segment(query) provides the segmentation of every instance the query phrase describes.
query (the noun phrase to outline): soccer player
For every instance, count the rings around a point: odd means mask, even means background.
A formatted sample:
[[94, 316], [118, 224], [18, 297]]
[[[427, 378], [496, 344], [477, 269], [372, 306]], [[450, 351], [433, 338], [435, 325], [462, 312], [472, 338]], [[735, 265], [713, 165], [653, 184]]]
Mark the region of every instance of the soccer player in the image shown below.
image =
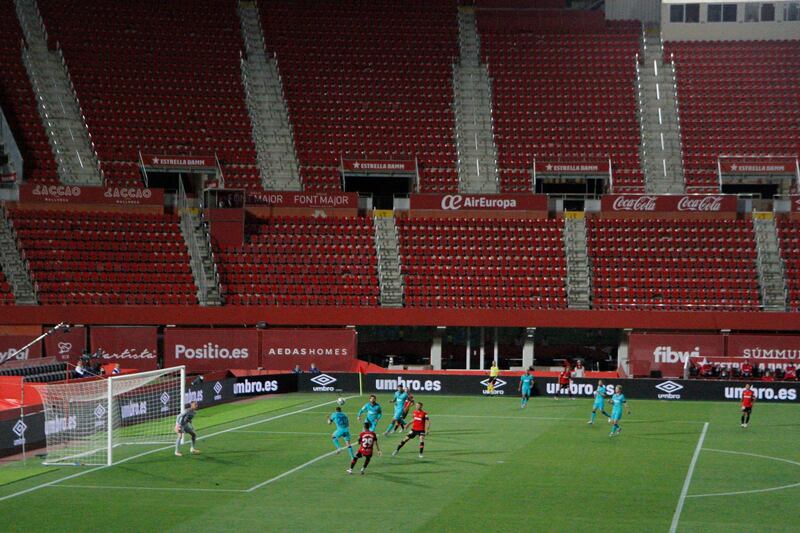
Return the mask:
[[571, 378], [572, 370], [569, 362], [568, 361], [564, 363], [564, 367], [559, 376], [559, 387], [554, 397], [557, 400], [562, 391], [566, 389], [571, 399], [574, 399], [570, 385], [571, 383]]
[[404, 445], [415, 437], [419, 435], [419, 457], [422, 458], [424, 451], [424, 438], [427, 433], [429, 433], [430, 421], [427, 412], [423, 411], [423, 402], [417, 402], [416, 409], [413, 413], [412, 429], [397, 446], [396, 450], [393, 451], [392, 456], [396, 456]]
[[596, 417], [596, 412], [599, 410], [605, 417], [610, 419], [612, 417], [604, 409], [606, 393], [606, 388], [603, 381], [599, 379], [597, 387], [595, 391], [595, 397], [590, 420], [588, 424], [592, 425]]
[[195, 447], [196, 439], [196, 434], [192, 424], [198, 405], [196, 401], [190, 404], [189, 408], [180, 413], [176, 420], [175, 431], [178, 435], [175, 447], [175, 456], [183, 456], [179, 449], [179, 448], [182, 443], [184, 434], [189, 434], [191, 437], [191, 445], [190, 452], [193, 454], [199, 454], [200, 450]]
[[395, 404], [393, 417], [384, 435], [387, 436], [398, 426], [405, 430], [405, 424], [403, 418], [403, 408], [408, 397], [408, 393], [404, 389], [403, 385], [399, 384], [394, 396], [394, 398], [389, 402]]
[[[609, 436], [619, 435], [621, 433], [621, 429], [619, 425], [619, 420], [621, 419], [623, 412], [623, 407], [627, 402], [622, 390], [622, 386], [617, 385], [614, 393], [611, 399], [613, 407], [612, 409], [611, 422], [613, 424], [611, 432]], [[628, 414], [630, 414], [630, 410], [628, 408]]]
[[378, 421], [382, 418], [382, 408], [377, 402], [375, 395], [370, 395], [367, 403], [358, 411], [357, 416], [358, 420], [361, 421], [361, 415], [366, 412], [366, 421], [370, 422], [371, 426], [370, 430], [373, 431], [376, 429]]
[[355, 456], [351, 444], [351, 436], [349, 428], [349, 419], [346, 414], [342, 412], [341, 407], [337, 406], [334, 412], [328, 418], [328, 424], [336, 424], [336, 429], [331, 436], [336, 449], [337, 455], [341, 450], [339, 442], [340, 438], [344, 439], [349, 454], [352, 460]]
[[489, 378], [487, 386], [487, 392], [494, 392], [494, 387], [500, 372], [497, 363], [497, 361], [493, 361], [489, 373]]
[[404, 401], [402, 417], [404, 421], [407, 417], [410, 409], [414, 404], [414, 397], [411, 392], [407, 390], [408, 395], [405, 402]]
[[521, 393], [521, 408], [525, 408], [527, 406], [533, 385], [534, 379], [531, 367], [524, 372], [526, 373], [521, 376], [518, 389]]
[[365, 471], [371, 460], [373, 452], [373, 447], [375, 447], [379, 455], [383, 455], [378, 444], [378, 436], [372, 431], [370, 422], [366, 421], [364, 424], [364, 431], [361, 432], [359, 436], [359, 449], [358, 451], [351, 461], [350, 466], [346, 471], [348, 474], [352, 474], [353, 469], [358, 461], [362, 457], [366, 458], [364, 464], [360, 470], [361, 475], [365, 475]]
[[755, 392], [751, 389], [751, 385], [747, 383], [742, 393], [742, 402], [741, 409], [742, 413], [741, 420], [741, 427], [745, 428], [748, 426], [750, 417], [755, 399]]

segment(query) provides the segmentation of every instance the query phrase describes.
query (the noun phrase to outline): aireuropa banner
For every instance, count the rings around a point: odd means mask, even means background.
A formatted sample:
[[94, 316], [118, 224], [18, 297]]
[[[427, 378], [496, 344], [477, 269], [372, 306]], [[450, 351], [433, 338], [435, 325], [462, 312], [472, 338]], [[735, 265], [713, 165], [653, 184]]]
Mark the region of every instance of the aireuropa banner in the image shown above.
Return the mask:
[[247, 203], [262, 206], [290, 208], [345, 208], [356, 209], [358, 206], [358, 193], [318, 193], [267, 191], [262, 192], [248, 192], [247, 197]]
[[322, 371], [352, 371], [356, 356], [357, 343], [356, 332], [352, 329], [269, 329], [262, 332], [262, 366], [267, 369], [282, 370], [290, 370], [299, 364], [304, 371], [308, 370], [312, 362]]
[[41, 342], [37, 342], [27, 349], [18, 352], [17, 350], [32, 341], [37, 336], [11, 335], [0, 335], [0, 365], [10, 360], [23, 360], [33, 358], [41, 357], [42, 353]]
[[800, 336], [756, 335], [729, 335], [727, 342], [727, 357], [746, 358], [754, 366], [760, 369], [773, 370], [777, 368], [784, 368], [790, 364], [800, 367]]
[[651, 334], [642, 334], [634, 333], [629, 336], [629, 343], [628, 347], [631, 371], [634, 376], [649, 376], [652, 371], [660, 371], [664, 377], [679, 377], [683, 375], [685, 361], [690, 357], [718, 357], [725, 356], [724, 339], [722, 335]]
[[[67, 361], [75, 365], [86, 348], [86, 329], [82, 326], [72, 326], [69, 331], [59, 330], [51, 334], [45, 338], [45, 352], [48, 357], [55, 357], [61, 361]], [[50, 328], [43, 328], [43, 331], [48, 331]]]
[[410, 210], [431, 210], [454, 211], [478, 210], [483, 211], [548, 211], [548, 200], [546, 195], [522, 194], [444, 194], [410, 194]]
[[119, 363], [122, 368], [136, 368], [140, 370], [153, 370], [157, 368], [157, 328], [148, 326], [140, 327], [103, 327], [90, 327], [90, 341], [91, 351], [98, 354], [103, 364], [112, 363]]
[[186, 365], [188, 372], [196, 372], [231, 369], [255, 369], [259, 367], [259, 346], [258, 331], [251, 329], [191, 329], [167, 328], [164, 333], [164, 367]]
[[601, 199], [601, 211], [620, 212], [685, 212], [704, 213], [737, 212], [737, 197], [733, 195], [640, 195], [630, 194], [628, 195], [604, 195]]
[[164, 202], [164, 190], [138, 187], [94, 187], [71, 185], [24, 184], [19, 186], [19, 203], [75, 204], [97, 204], [134, 206], [143, 205], [162, 206]]

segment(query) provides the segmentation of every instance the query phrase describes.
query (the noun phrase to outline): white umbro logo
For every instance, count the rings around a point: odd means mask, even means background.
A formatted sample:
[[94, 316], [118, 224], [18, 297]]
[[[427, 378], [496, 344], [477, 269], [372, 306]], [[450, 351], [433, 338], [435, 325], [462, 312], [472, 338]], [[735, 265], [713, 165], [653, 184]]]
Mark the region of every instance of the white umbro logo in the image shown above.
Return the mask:
[[214, 390], [216, 394], [220, 394], [221, 391], [223, 387], [219, 381], [217, 381], [214, 386], [213, 389]]
[[17, 423], [13, 426], [12, 430], [18, 437], [22, 437], [27, 429], [27, 425], [21, 419], [17, 421]]
[[162, 404], [166, 405], [169, 403], [170, 399], [169, 393], [165, 392], [161, 395], [160, 399], [162, 403]]
[[[502, 388], [507, 382], [499, 378], [495, 378], [494, 388], [497, 389]], [[484, 387], [488, 387], [489, 383], [489, 378], [487, 378], [480, 382]]]
[[314, 377], [309, 380], [321, 386], [327, 386], [337, 381], [337, 379], [326, 374], [321, 374]]
[[668, 394], [672, 394], [684, 388], [683, 386], [679, 384], [672, 381], [667, 381], [654, 386], [658, 389]]
[[98, 419], [103, 417], [105, 415], [106, 411], [106, 410], [103, 405], [99, 404], [95, 407], [94, 413], [95, 415]]

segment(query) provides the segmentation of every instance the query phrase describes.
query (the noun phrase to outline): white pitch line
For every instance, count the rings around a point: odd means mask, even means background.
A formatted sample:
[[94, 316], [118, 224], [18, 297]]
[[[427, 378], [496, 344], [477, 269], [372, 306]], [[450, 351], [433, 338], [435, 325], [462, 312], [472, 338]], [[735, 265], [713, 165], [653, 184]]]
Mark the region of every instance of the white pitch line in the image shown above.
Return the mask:
[[[800, 487], [800, 482], [786, 485], [761, 489], [755, 489], [743, 491], [689, 495], [688, 498], [694, 498], [738, 495], [778, 491], [798, 487]], [[723, 450], [710, 448], [704, 448], [704, 451], [748, 456], [776, 461], [791, 464], [796, 466], [800, 466], [800, 462], [795, 461], [783, 458], [769, 456], [747, 452], [743, 452], [727, 450]]]
[[153, 487], [131, 486], [119, 486], [97, 485], [63, 484], [58, 484], [57, 487], [100, 490], [133, 490], [181, 492], [216, 492], [239, 493], [247, 492], [243, 489], [218, 489], [208, 488], [170, 487]]
[[[332, 403], [336, 403], [336, 400], [327, 402], [291, 412], [256, 421], [206, 435], [198, 437], [198, 440], [209, 438], [237, 430], [242, 429], [282, 418], [312, 410]], [[100, 470], [111, 467], [108, 465], [103, 465], [91, 469], [75, 473], [68, 476], [32, 487], [4, 496], [0, 497], [0, 502], [10, 499], [50, 486]], [[110, 466], [117, 465], [152, 454], [172, 448], [174, 445], [170, 445], [147, 451], [124, 459]]]
[[709, 424], [707, 421], [704, 425], [692, 458], [682, 489], [676, 509], [674, 514], [669, 533], [674, 533], [676, 532], [680, 517], [691, 481], [692, 476], [706, 435]]
[[312, 464], [332, 455], [336, 454], [338, 450], [332, 450], [300, 465], [289, 470], [279, 475], [253, 486], [244, 492], [252, 492], [260, 488], [286, 477]]
[[269, 431], [247, 430], [236, 430], [235, 433], [258, 434], [263, 434], [267, 435], [271, 434], [280, 435], [313, 435], [320, 436], [325, 435], [329, 435], [332, 433], [322, 432], [316, 432], [282, 431]]

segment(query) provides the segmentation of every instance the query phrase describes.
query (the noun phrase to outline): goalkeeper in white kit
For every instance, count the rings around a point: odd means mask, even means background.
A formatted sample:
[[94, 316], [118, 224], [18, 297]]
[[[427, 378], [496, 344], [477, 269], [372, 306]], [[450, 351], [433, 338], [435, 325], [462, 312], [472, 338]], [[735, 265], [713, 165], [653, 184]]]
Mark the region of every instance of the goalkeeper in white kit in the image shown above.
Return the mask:
[[191, 447], [190, 452], [193, 454], [197, 454], [201, 451], [195, 447], [196, 439], [196, 435], [192, 423], [194, 417], [198, 406], [196, 402], [191, 402], [189, 408], [180, 413], [176, 420], [175, 431], [178, 435], [175, 447], [175, 456], [183, 456], [179, 449], [179, 448], [182, 443], [184, 434], [189, 434], [191, 437]]

